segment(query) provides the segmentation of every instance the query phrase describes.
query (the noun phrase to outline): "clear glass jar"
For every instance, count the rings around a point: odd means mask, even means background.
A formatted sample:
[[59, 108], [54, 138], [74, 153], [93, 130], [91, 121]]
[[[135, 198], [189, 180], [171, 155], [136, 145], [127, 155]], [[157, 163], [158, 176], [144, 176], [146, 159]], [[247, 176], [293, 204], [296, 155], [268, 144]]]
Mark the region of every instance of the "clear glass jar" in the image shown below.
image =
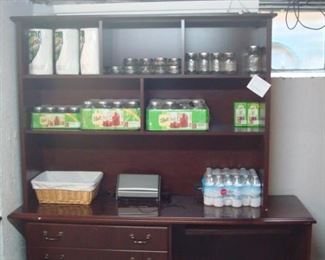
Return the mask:
[[122, 74], [123, 72], [123, 70], [121, 66], [112, 66], [110, 72], [113, 74]]
[[124, 58], [123, 61], [123, 65], [126, 66], [137, 66], [138, 64], [138, 60], [135, 58]]
[[220, 65], [222, 56], [221, 53], [217, 52], [213, 52], [215, 53], [211, 53], [210, 66], [210, 72], [215, 73], [220, 73], [221, 71]]
[[198, 73], [202, 74], [206, 74], [209, 73], [209, 53], [205, 52], [200, 52], [199, 55], [198, 60], [198, 64], [197, 69]]
[[197, 54], [192, 52], [187, 52], [185, 56], [185, 69], [186, 73], [190, 74], [195, 73], [196, 73], [197, 69]]
[[139, 70], [138, 70], [140, 74], [152, 74], [153, 72], [153, 60], [149, 58], [141, 58], [139, 61]]
[[124, 58], [123, 61], [124, 73], [127, 74], [135, 74], [137, 73], [138, 61], [137, 59], [133, 58]]
[[167, 72], [167, 59], [162, 57], [158, 57], [154, 59], [154, 73], [157, 74], [166, 74]]
[[262, 71], [262, 58], [259, 47], [255, 46], [256, 45], [252, 45], [248, 47], [248, 51], [247, 53], [246, 60], [245, 65], [246, 63], [246, 70], [244, 70], [250, 74], [256, 74]]
[[267, 63], [266, 48], [264, 47], [259, 47], [259, 49], [261, 57], [261, 70], [263, 73], [267, 72]]
[[237, 63], [235, 55], [233, 52], [225, 52], [223, 55], [223, 60], [222, 58], [223, 64], [223, 70], [221, 70], [225, 73], [230, 73], [228, 74], [236, 73], [237, 69]]

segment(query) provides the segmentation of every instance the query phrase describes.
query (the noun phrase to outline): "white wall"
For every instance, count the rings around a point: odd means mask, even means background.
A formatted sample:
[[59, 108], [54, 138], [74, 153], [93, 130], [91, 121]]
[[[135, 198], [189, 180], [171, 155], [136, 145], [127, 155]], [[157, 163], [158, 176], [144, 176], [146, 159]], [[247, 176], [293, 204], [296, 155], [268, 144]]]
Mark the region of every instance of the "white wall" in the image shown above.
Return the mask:
[[271, 170], [270, 186], [272, 194], [292, 194], [297, 195], [318, 222], [313, 228], [313, 243], [312, 250], [313, 260], [325, 260], [325, 150], [325, 78], [310, 78], [282, 79], [273, 79], [272, 94], [271, 129], [271, 156], [270, 160]]
[[1, 34], [0, 41], [0, 109], [0, 167], [0, 211], [3, 218], [0, 224], [0, 260], [23, 260], [25, 255], [24, 242], [22, 237], [8, 221], [6, 217], [15, 209], [20, 206], [22, 202], [21, 195], [21, 186], [19, 156], [18, 131], [17, 85], [15, 69], [16, 65], [15, 52], [15, 42], [14, 25], [9, 19], [10, 15], [25, 14], [31, 14], [32, 9], [27, 0], [0, 0], [0, 30]]

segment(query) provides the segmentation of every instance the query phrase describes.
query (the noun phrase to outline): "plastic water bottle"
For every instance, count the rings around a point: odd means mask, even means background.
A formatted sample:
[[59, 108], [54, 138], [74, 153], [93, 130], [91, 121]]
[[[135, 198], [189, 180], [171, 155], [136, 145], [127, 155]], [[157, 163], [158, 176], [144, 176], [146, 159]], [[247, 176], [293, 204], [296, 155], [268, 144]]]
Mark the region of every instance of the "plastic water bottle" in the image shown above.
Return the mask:
[[212, 170], [211, 168], [207, 168], [202, 181], [203, 190], [204, 198], [204, 204], [208, 206], [209, 206], [213, 205], [214, 195], [214, 183], [212, 174]]
[[250, 198], [251, 190], [250, 192], [251, 187], [251, 183], [249, 177], [250, 176], [246, 173], [242, 175], [243, 182], [242, 185], [242, 205], [245, 206], [250, 206]]
[[226, 206], [230, 206], [232, 205], [233, 185], [231, 177], [229, 173], [226, 173], [225, 175], [225, 179], [224, 184], [225, 188], [224, 205]]
[[233, 188], [232, 205], [234, 207], [241, 207], [242, 205], [242, 188], [243, 186], [240, 179], [240, 174], [239, 176], [238, 174], [234, 176]]
[[215, 176], [214, 182], [215, 190], [215, 194], [214, 201], [213, 205], [216, 207], [223, 207], [224, 205], [223, 195], [224, 189], [224, 185], [222, 177], [222, 175], [220, 174], [216, 175]]
[[252, 181], [251, 186], [252, 184], [250, 191], [251, 189], [250, 206], [253, 207], [260, 207], [261, 205], [261, 184], [259, 179], [257, 175], [253, 175]]

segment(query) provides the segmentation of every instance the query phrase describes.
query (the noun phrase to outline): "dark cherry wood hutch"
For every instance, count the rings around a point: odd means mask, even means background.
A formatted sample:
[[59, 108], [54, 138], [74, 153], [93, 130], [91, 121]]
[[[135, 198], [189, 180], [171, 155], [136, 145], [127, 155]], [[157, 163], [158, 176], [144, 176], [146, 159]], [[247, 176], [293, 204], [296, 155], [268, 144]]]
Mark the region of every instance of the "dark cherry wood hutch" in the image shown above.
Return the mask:
[[[185, 52], [233, 51], [239, 54], [244, 52], [246, 46], [254, 44], [266, 47], [267, 72], [262, 76], [270, 82], [272, 14], [228, 14], [210, 15], [200, 15], [116, 16], [74, 16], [14, 17], [17, 33], [17, 56], [21, 137], [21, 149], [23, 205], [8, 217], [26, 237], [28, 259], [66, 259], [70, 260], [97, 259], [159, 260], [204, 259], [268, 259], [273, 260], [290, 259], [301, 260], [309, 259], [310, 251], [311, 225], [316, 222], [295, 196], [269, 196], [269, 138], [271, 90], [262, 99], [245, 88], [251, 78], [240, 69], [235, 75], [189, 75], [184, 72]], [[52, 75], [40, 76], [28, 74], [28, 54], [25, 32], [30, 28], [78, 28], [98, 26], [100, 33], [100, 51], [101, 73], [97, 75]], [[90, 98], [136, 98], [140, 100], [142, 113], [141, 129], [137, 131], [78, 131], [30, 130], [30, 108], [40, 104], [79, 104]], [[261, 208], [223, 208], [205, 207], [202, 202], [202, 195], [195, 188], [205, 170], [208, 167], [242, 167], [258, 169], [263, 185], [263, 204]], [[30, 183], [31, 179], [44, 170], [98, 170], [104, 172], [99, 194], [90, 206], [38, 204]], [[210, 130], [206, 132], [147, 132], [145, 125], [145, 111], [148, 101], [153, 98], [202, 98], [206, 100], [211, 112]], [[155, 217], [149, 212], [136, 216], [123, 215], [113, 196], [117, 175], [122, 172], [147, 173], [159, 173], [162, 178], [162, 192], [171, 195], [171, 201], [162, 200]], [[123, 57], [155, 57], [159, 56], [182, 58], [182, 69], [180, 75], [109, 75], [104, 73], [104, 67], [122, 63]], [[257, 101], [266, 103], [266, 125], [263, 129], [236, 131], [233, 126], [233, 101]]]

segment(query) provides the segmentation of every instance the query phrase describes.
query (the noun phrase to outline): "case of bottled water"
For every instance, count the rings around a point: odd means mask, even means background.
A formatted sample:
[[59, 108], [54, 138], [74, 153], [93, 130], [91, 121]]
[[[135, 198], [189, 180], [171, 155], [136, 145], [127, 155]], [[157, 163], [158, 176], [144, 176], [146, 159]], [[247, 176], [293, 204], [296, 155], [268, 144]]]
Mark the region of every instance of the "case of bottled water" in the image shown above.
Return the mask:
[[210, 206], [221, 207], [225, 206], [240, 207], [244, 206], [257, 207], [261, 207], [261, 195], [262, 189], [260, 180], [255, 170], [242, 168], [241, 169], [215, 168], [217, 169], [207, 168], [205, 173], [202, 178], [202, 182], [203, 200], [205, 205]]

